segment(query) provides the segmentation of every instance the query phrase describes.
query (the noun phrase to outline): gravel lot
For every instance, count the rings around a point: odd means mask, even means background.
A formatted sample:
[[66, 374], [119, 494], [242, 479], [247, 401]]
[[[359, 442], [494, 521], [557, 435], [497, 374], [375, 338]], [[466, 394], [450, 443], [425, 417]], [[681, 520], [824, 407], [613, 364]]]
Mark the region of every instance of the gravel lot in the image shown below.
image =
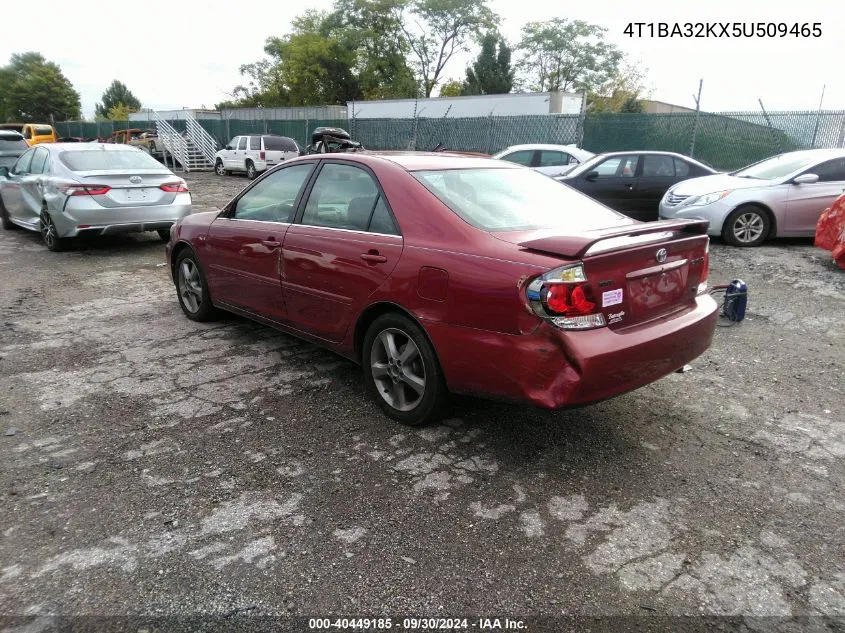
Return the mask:
[[[358, 368], [330, 353], [235, 316], [210, 324], [196, 324], [183, 317], [163, 261], [163, 244], [152, 234], [96, 240], [59, 254], [47, 252], [36, 233], [13, 231], [0, 234], [2, 329], [0, 355], [0, 614], [35, 617], [56, 614], [225, 614], [232, 623], [254, 615], [347, 616], [406, 615], [512, 617], [575, 615], [743, 615], [742, 630], [823, 628], [822, 617], [797, 623], [757, 616], [845, 616], [845, 419], [845, 275], [809, 240], [781, 241], [753, 250], [711, 246], [711, 284], [741, 277], [750, 285], [749, 315], [742, 324], [718, 329], [713, 347], [686, 372], [607, 402], [577, 411], [550, 412], [458, 398], [444, 424], [418, 430], [399, 427], [363, 397]], [[248, 182], [244, 178], [189, 175], [197, 211], [219, 208]], [[25, 631], [49, 630], [49, 620], [35, 619]]]

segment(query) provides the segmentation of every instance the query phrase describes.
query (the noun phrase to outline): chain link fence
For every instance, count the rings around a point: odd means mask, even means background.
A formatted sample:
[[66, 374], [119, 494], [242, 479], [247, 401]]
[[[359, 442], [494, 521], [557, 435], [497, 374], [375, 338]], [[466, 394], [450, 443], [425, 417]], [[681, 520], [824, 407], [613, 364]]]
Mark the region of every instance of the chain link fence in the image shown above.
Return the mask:
[[[845, 111], [817, 112], [762, 112], [568, 115], [497, 116], [468, 118], [350, 119], [200, 119], [199, 123], [223, 146], [234, 136], [250, 134], [277, 134], [293, 138], [302, 146], [310, 145], [310, 133], [318, 126], [344, 127], [369, 150], [431, 150], [441, 143], [450, 149], [482, 152], [492, 154], [512, 145], [528, 143], [576, 144], [595, 153], [626, 150], [664, 150], [690, 155], [719, 169], [735, 169], [780, 152], [821, 147], [845, 147]], [[154, 121], [109, 121], [105, 122], [63, 122], [56, 125], [60, 137], [106, 138], [116, 130], [154, 127]], [[184, 120], [168, 121], [178, 130], [184, 130]]]

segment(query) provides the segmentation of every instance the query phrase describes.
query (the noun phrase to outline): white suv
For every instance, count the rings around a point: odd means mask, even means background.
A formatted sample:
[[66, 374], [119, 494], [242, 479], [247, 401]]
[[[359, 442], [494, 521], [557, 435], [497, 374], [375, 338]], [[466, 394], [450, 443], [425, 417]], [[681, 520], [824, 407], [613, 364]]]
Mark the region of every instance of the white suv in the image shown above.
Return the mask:
[[219, 175], [227, 175], [233, 172], [245, 172], [249, 179], [253, 179], [260, 173], [285, 160], [299, 156], [303, 152], [296, 141], [288, 137], [273, 135], [248, 135], [234, 137], [225, 148], [217, 152], [215, 156], [215, 172]]

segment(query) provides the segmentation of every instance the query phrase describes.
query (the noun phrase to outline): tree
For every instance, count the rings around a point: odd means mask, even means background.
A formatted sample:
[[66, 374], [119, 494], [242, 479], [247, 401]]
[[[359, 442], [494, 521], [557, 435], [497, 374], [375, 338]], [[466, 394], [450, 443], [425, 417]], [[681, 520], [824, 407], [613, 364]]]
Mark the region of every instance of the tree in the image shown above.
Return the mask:
[[466, 79], [463, 85], [462, 94], [469, 95], [506, 94], [512, 92], [514, 81], [514, 71], [511, 65], [511, 50], [506, 41], [495, 33], [487, 33], [481, 39], [481, 49], [475, 62], [466, 71]]
[[138, 112], [141, 108], [141, 103], [133, 93], [129, 90], [127, 86], [118, 80], [113, 80], [109, 87], [105, 90], [102, 96], [102, 103], [95, 104], [95, 116], [109, 118], [110, 111], [117, 106], [122, 104], [130, 112]]
[[606, 82], [587, 94], [587, 111], [591, 113], [614, 112], [644, 112], [644, 107], [641, 99], [651, 93], [646, 86], [647, 69], [640, 64], [626, 60]]
[[80, 109], [80, 95], [64, 75], [57, 64], [47, 61], [39, 52], [29, 52], [21, 54], [13, 54], [8, 65], [0, 69], [0, 115], [3, 119], [25, 122], [48, 122], [51, 116], [58, 121], [78, 119], [81, 115]]
[[441, 97], [457, 97], [463, 95], [463, 85], [460, 81], [454, 80], [449, 80], [440, 86], [439, 95]]
[[570, 21], [563, 18], [556, 18], [546, 22], [530, 22], [523, 27], [519, 49], [523, 55], [518, 65], [524, 83], [529, 89], [540, 92], [576, 90], [587, 92], [593, 90], [607, 82], [615, 73], [623, 55], [617, 47], [604, 41], [605, 28], [579, 20]]
[[409, 47], [418, 75], [424, 96], [429, 97], [441, 78], [445, 67], [456, 53], [467, 50], [467, 44], [471, 38], [496, 26], [500, 20], [487, 5], [485, 0], [403, 0], [395, 5], [394, 14]]
[[106, 119], [113, 121], [125, 121], [129, 120], [129, 114], [134, 111], [122, 103], [118, 103], [108, 111]]

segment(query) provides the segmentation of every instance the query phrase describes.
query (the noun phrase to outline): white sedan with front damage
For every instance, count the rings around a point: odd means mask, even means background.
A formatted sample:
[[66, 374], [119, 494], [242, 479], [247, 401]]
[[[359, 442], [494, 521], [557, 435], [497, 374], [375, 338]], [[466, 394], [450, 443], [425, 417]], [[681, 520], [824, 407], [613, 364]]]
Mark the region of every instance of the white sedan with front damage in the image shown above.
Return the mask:
[[93, 143], [51, 143], [36, 145], [23, 154], [11, 168], [0, 166], [0, 217], [4, 229], [23, 228], [40, 232], [47, 248], [52, 251], [62, 250], [70, 239], [78, 236], [156, 231], [162, 240], [168, 241], [170, 226], [191, 213], [191, 196], [186, 183], [147, 153], [137, 148], [120, 145]]

